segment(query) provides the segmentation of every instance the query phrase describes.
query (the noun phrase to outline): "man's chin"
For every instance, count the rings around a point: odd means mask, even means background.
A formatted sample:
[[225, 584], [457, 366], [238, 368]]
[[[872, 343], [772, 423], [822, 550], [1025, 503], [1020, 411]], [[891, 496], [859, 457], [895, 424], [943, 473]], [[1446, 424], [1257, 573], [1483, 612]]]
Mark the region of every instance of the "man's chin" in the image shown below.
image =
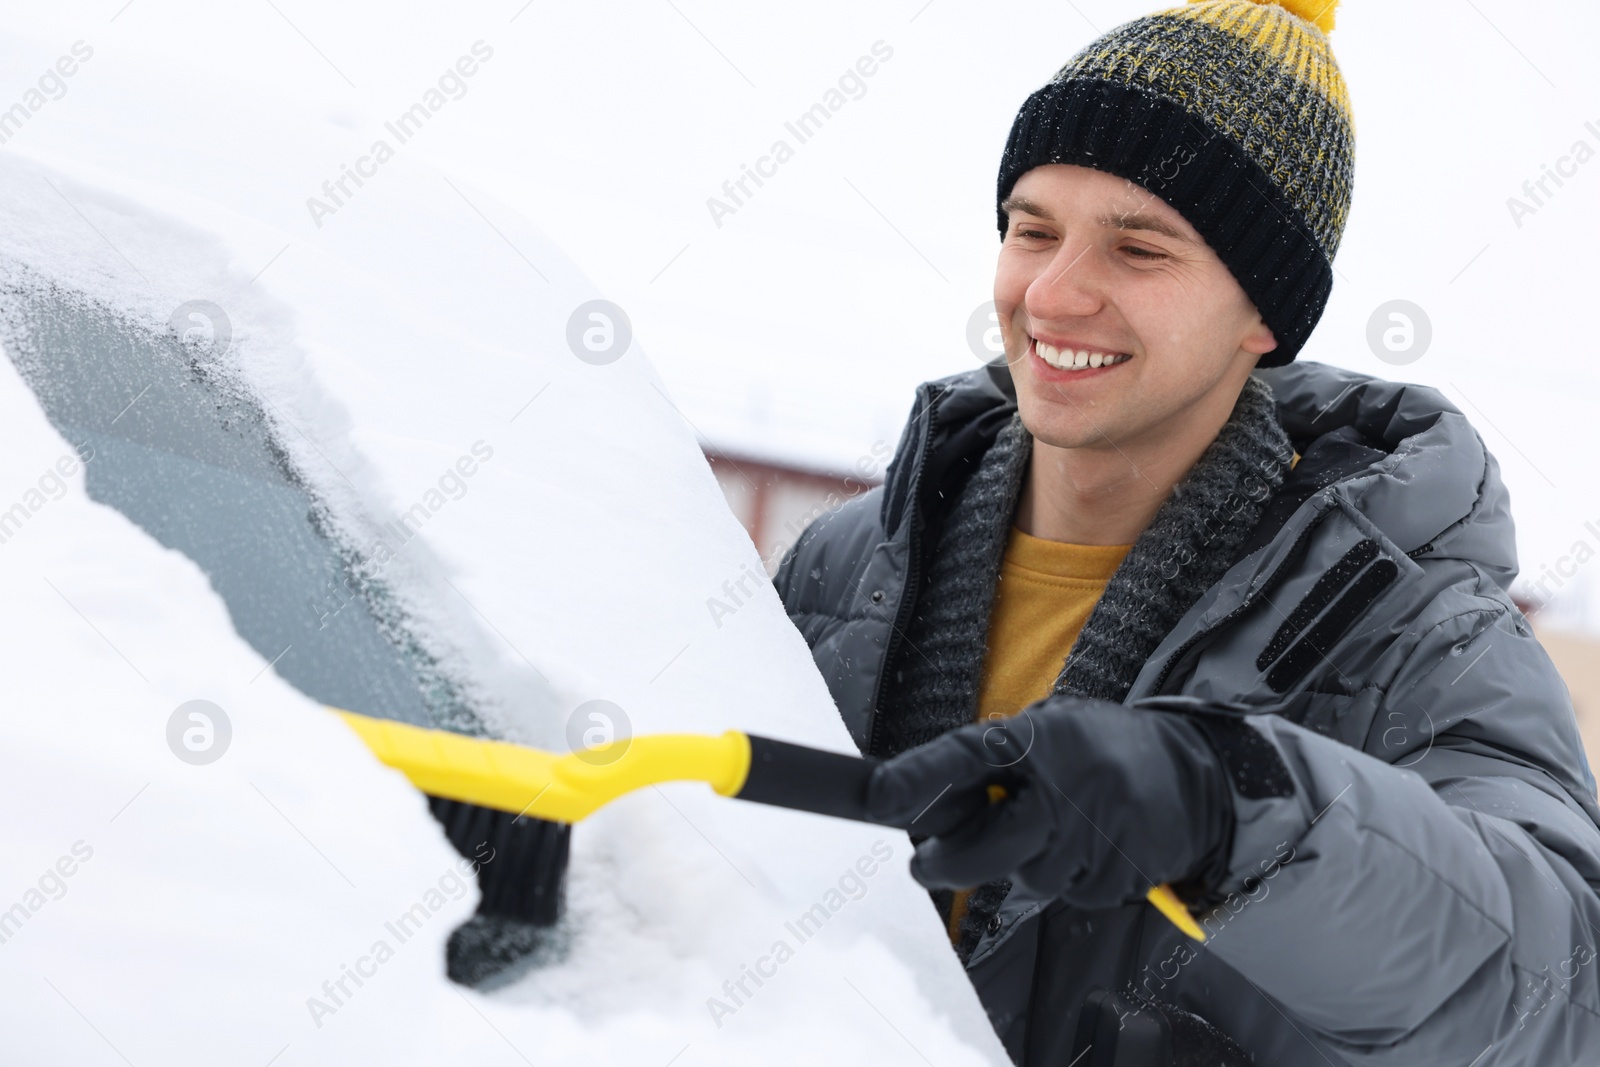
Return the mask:
[[1062, 410], [1062, 405], [1030, 403], [1019, 396], [1019, 408], [1024, 426], [1038, 443], [1062, 449], [1099, 449], [1114, 450], [1115, 443], [1122, 435], [1119, 422], [1108, 411], [1104, 420], [1072, 410]]

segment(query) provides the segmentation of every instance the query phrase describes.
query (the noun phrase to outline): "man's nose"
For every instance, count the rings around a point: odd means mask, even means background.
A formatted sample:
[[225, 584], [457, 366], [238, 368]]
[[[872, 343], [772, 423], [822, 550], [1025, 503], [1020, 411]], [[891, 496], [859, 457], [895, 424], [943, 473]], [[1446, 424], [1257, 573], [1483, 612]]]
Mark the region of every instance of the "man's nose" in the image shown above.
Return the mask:
[[1090, 243], [1063, 242], [1056, 255], [1027, 289], [1026, 300], [1028, 311], [1034, 318], [1079, 317], [1090, 315], [1101, 309], [1103, 298]]

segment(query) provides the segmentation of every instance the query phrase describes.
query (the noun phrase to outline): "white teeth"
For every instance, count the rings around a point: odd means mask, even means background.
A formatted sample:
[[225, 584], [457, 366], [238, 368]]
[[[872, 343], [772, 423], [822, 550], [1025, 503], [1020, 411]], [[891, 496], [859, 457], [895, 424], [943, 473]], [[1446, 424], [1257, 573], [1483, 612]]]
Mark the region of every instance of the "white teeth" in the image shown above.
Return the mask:
[[1114, 365], [1131, 358], [1125, 354], [1109, 355], [1098, 352], [1080, 351], [1074, 352], [1070, 351], [1064, 352], [1054, 346], [1035, 339], [1035, 348], [1040, 358], [1052, 366], [1061, 369], [1083, 369]]

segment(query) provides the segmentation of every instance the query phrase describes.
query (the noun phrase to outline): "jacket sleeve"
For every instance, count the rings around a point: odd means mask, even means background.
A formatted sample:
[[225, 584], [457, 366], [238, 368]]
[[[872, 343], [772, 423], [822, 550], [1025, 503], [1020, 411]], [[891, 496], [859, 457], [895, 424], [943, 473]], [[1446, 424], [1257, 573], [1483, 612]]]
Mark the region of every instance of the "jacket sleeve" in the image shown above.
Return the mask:
[[1291, 795], [1244, 797], [1234, 785], [1237, 822], [1229, 857], [1228, 900], [1206, 916], [1211, 951], [1356, 1064], [1560, 1065], [1600, 1063], [1600, 827], [1568, 694], [1551, 661], [1513, 610], [1495, 610], [1447, 618], [1421, 641], [1380, 705], [1366, 753], [1270, 714], [1249, 718], [1280, 755], [1294, 787]]
[[816, 517], [783, 555], [772, 582], [788, 614], [813, 650], [841, 621], [849, 618], [849, 604], [875, 545], [883, 538], [877, 517], [881, 501], [881, 488], [875, 487]]

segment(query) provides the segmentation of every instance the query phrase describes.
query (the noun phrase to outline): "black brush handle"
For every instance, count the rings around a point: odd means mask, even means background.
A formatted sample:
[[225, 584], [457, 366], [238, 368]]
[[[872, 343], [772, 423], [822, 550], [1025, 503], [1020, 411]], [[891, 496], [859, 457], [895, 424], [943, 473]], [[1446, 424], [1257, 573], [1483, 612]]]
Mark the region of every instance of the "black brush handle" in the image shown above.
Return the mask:
[[[738, 799], [880, 825], [866, 810], [867, 783], [881, 759], [851, 756], [749, 734], [751, 757], [745, 784], [737, 795]], [[963, 790], [951, 789], [929, 799], [929, 806], [907, 824], [895, 827], [922, 835], [938, 836], [980, 813], [992, 800], [989, 785], [1002, 785], [1007, 779], [999, 768], [994, 782]]]

